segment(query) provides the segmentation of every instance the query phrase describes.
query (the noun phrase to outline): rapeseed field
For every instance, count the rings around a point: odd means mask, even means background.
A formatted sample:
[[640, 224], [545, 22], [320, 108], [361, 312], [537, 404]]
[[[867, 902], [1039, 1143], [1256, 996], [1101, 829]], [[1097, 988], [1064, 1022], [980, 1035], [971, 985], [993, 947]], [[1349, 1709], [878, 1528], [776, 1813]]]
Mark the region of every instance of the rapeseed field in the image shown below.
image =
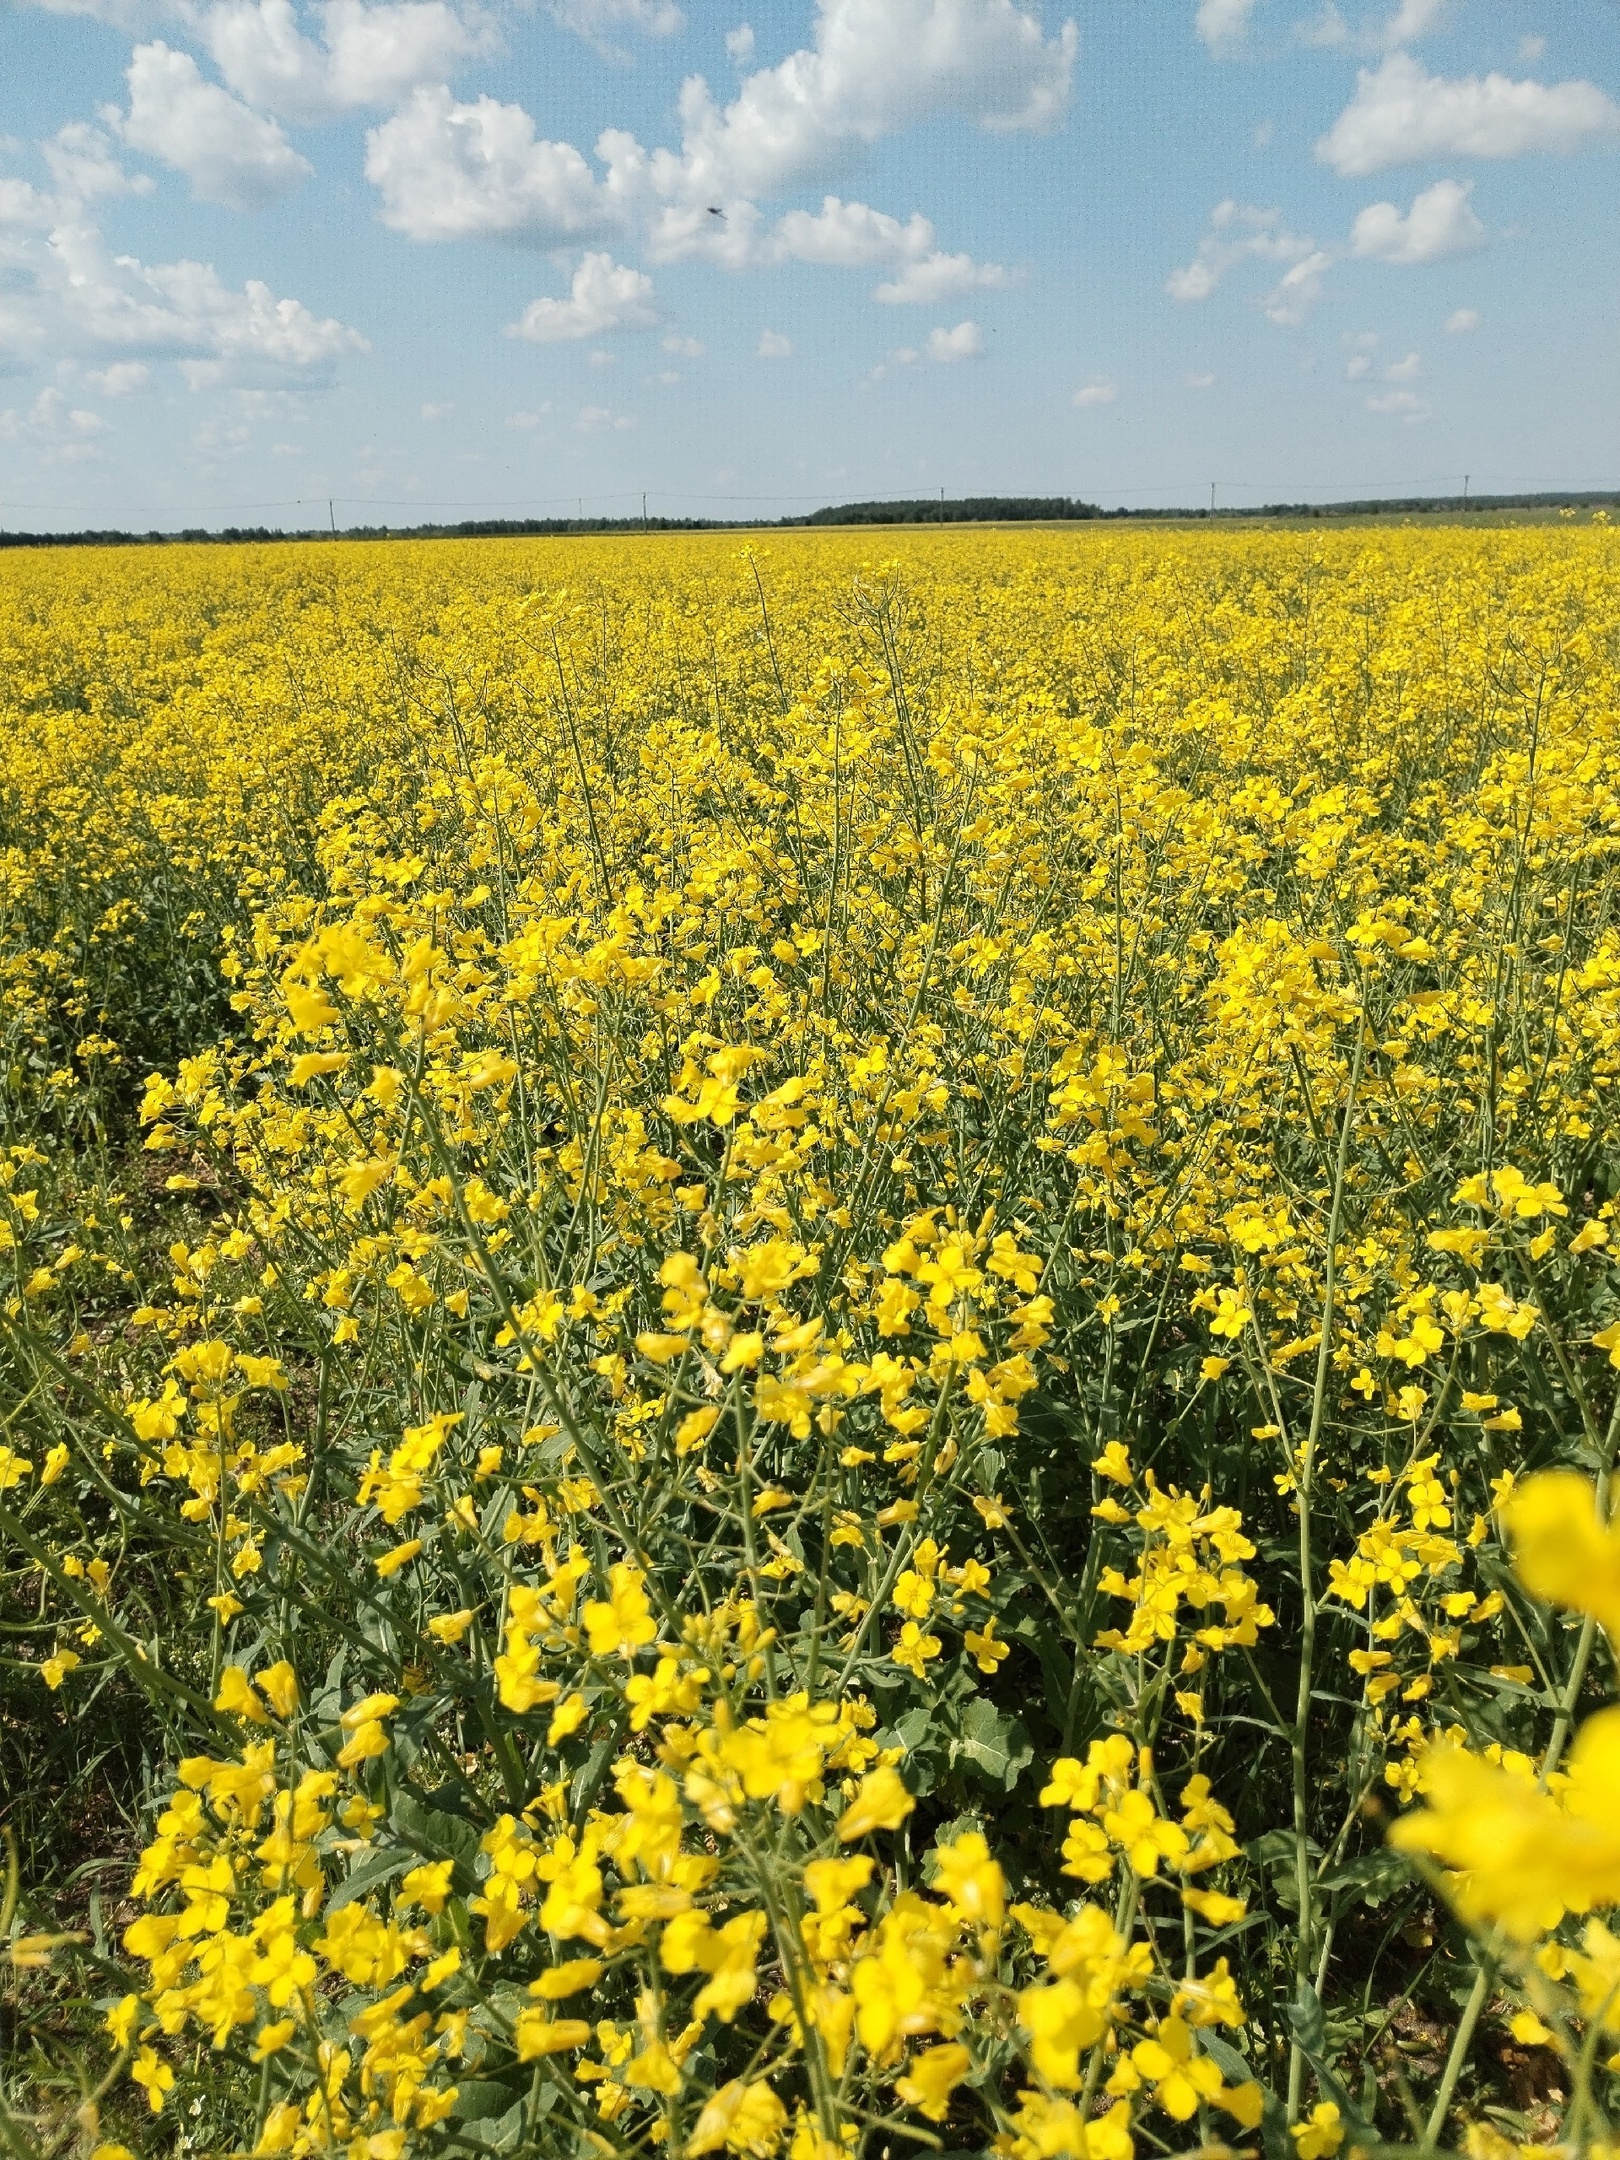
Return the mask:
[[1615, 536], [1601, 525], [1528, 529], [1128, 530], [86, 551], [0, 557], [0, 1804], [9, 1842], [0, 2141], [16, 2154], [668, 2155], [874, 2160], [917, 2150], [1023, 2159], [1619, 2150], [1620, 1524], [1610, 1520], [1619, 1419], [1620, 637]]

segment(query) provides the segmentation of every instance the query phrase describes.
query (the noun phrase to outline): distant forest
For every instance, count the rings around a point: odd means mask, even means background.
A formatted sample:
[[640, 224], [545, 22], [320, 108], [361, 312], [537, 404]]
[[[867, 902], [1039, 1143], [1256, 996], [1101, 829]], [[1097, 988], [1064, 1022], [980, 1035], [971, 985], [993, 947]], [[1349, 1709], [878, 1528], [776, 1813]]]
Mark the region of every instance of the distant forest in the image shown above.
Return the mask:
[[950, 500], [931, 498], [885, 502], [867, 502], [833, 506], [781, 523], [810, 526], [833, 525], [841, 526], [973, 522], [1062, 522], [1095, 519], [1106, 514], [1093, 504], [1068, 498], [985, 497]]

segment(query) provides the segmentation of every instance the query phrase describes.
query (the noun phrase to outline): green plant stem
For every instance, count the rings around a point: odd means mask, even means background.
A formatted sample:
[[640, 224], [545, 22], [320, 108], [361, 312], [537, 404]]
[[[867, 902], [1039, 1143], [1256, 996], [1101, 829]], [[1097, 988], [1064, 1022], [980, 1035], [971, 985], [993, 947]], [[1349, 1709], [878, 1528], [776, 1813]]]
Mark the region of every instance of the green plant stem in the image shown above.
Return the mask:
[[[1315, 1885], [1309, 1850], [1310, 1769], [1307, 1744], [1313, 1684], [1317, 1604], [1314, 1590], [1311, 1510], [1317, 1447], [1324, 1418], [1330, 1365], [1336, 1289], [1336, 1250], [1342, 1217], [1345, 1183], [1367, 1032], [1366, 1017], [1358, 1012], [1356, 1044], [1339, 1136], [1326, 1241], [1322, 1319], [1310, 1420], [1299, 1464], [1297, 1493], [1301, 1612], [1298, 1690], [1291, 1742], [1292, 1806], [1298, 1923], [1294, 1972], [1297, 1999], [1313, 1986]], [[1297, 2038], [1290, 2047], [1287, 2116], [1290, 2126], [1300, 2120], [1306, 2060]]]
[[[1500, 1971], [1503, 1934], [1497, 1927], [1484, 1946], [1473, 1986], [1458, 2023], [1426, 2125], [1422, 2151], [1426, 2154], [1436, 2149], [1474, 2034]], [[1597, 1634], [1596, 1621], [1589, 1613], [1583, 1621], [1571, 1667], [1537, 1779], [1543, 1790], [1557, 1767], [1570, 1733]], [[1597, 1484], [1597, 1502], [1600, 1512], [1607, 1516], [1607, 1487], [1620, 1437], [1620, 1395], [1618, 1391], [1604, 1443]]]

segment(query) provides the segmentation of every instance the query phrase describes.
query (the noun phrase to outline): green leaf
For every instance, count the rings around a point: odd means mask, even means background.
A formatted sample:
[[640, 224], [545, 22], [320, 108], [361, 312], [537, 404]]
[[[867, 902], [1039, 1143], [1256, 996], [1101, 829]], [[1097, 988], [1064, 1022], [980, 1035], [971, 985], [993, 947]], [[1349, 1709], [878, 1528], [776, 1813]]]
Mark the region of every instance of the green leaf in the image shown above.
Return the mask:
[[511, 2151], [517, 2147], [523, 2128], [524, 2102], [521, 2096], [514, 2099], [511, 2087], [501, 2082], [476, 2080], [461, 2084], [451, 2118], [461, 2126], [460, 2142], [491, 2152]]
[[1061, 1731], [1067, 1718], [1074, 1677], [1074, 1648], [1054, 1633], [1048, 1615], [1032, 1615], [1011, 1625], [1004, 1619], [1004, 1631], [1009, 1640], [1020, 1642], [1033, 1649], [1041, 1666], [1048, 1712], [1054, 1725]]
[[1322, 2006], [1315, 1989], [1307, 1982], [1301, 1981], [1294, 1999], [1287, 2007], [1286, 2015], [1293, 2038], [1315, 2067], [1318, 2058], [1324, 2055], [1326, 2048], [1326, 2028]]
[[1385, 1847], [1332, 1868], [1319, 1879], [1319, 1888], [1329, 1891], [1349, 1890], [1359, 1893], [1355, 1902], [1374, 1909], [1393, 1893], [1410, 1885], [1411, 1877], [1407, 1864], [1400, 1855]]
[[325, 1907], [327, 1914], [333, 1913], [367, 1894], [371, 1889], [407, 1871], [417, 1860], [417, 1853], [392, 1851], [372, 1855], [354, 1869], [339, 1887]]
[[[1291, 1829], [1280, 1828], [1266, 1832], [1247, 1846], [1248, 1857], [1263, 1874], [1267, 1882], [1271, 1903], [1292, 1914], [1298, 1911], [1297, 1858], [1295, 1836]], [[1321, 1859], [1320, 1848], [1312, 1842], [1307, 1846], [1308, 1858], [1313, 1867]]]
[[478, 1881], [477, 1863], [481, 1847], [478, 1827], [465, 1818], [434, 1806], [406, 1788], [395, 1789], [389, 1818], [392, 1829], [411, 1847], [412, 1854], [431, 1861], [450, 1857], [455, 1863], [452, 1885], [463, 1897], [476, 1889]]
[[1377, 2142], [1373, 2128], [1362, 2120], [1358, 2107], [1339, 2078], [1329, 2054], [1327, 2023], [1316, 1988], [1301, 1980], [1294, 1999], [1286, 2007], [1286, 2017], [1293, 2038], [1309, 2064], [1325, 2097], [1337, 2104], [1349, 2133], [1358, 2142]]
[[932, 1721], [931, 1711], [925, 1706], [915, 1708], [896, 1721], [893, 1730], [895, 1737], [909, 1753], [923, 1746], [929, 1738]]
[[975, 1697], [963, 1710], [958, 1734], [951, 1746], [950, 1758], [953, 1765], [961, 1764], [1001, 1791], [1012, 1791], [1024, 1769], [1033, 1758], [1034, 1748], [1026, 1729], [1018, 1719], [1004, 1715], [983, 1697]]
[[1290, 2160], [1295, 2149], [1287, 2128], [1286, 2111], [1282, 2101], [1269, 2085], [1257, 2079], [1255, 2068], [1235, 2047], [1212, 2031], [1200, 2031], [1200, 2047], [1215, 2064], [1228, 2086], [1260, 2081], [1263, 2098], [1263, 2110], [1260, 2127], [1262, 2145], [1268, 2160]]
[[348, 1657], [349, 1645], [340, 1643], [329, 1664], [324, 1679], [311, 1704], [311, 1716], [321, 1725], [336, 1724], [341, 1713], [343, 1679]]

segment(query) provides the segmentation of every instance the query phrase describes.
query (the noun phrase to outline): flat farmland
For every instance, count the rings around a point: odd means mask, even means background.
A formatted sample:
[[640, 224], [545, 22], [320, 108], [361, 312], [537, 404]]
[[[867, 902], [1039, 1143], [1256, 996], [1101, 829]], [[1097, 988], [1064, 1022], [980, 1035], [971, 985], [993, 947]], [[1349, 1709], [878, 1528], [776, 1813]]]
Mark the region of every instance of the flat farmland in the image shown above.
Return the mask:
[[0, 556], [0, 1802], [17, 1859], [0, 2121], [20, 2152], [421, 2153], [1144, 2156], [1259, 2144], [1270, 2158], [1602, 2141], [1619, 2030], [1620, 1752], [1609, 1631], [1620, 1627], [1616, 1076], [1620, 1076], [1620, 631], [1613, 532], [1567, 522], [1520, 527], [1052, 528], [52, 551]]

